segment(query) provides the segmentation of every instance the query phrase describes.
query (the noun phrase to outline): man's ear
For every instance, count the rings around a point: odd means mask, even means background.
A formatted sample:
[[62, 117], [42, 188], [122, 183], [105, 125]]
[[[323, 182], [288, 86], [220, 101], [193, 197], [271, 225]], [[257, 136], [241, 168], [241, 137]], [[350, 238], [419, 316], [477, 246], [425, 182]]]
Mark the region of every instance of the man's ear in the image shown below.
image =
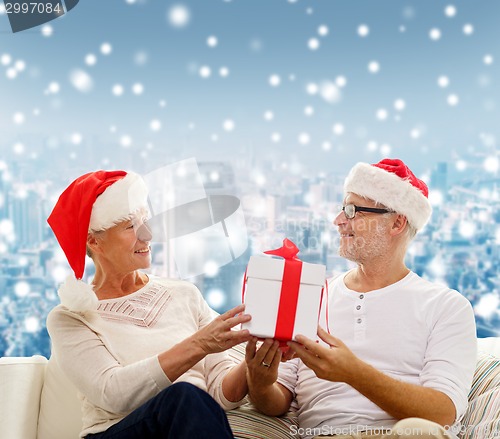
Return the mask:
[[397, 214], [393, 222], [391, 233], [394, 236], [401, 234], [405, 229], [408, 221], [407, 220], [406, 216], [399, 214]]

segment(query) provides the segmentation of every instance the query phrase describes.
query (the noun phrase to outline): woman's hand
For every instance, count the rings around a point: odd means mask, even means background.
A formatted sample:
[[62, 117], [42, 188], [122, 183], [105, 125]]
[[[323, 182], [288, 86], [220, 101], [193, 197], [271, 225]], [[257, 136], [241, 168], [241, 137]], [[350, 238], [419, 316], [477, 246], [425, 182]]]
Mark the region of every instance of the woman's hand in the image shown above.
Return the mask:
[[253, 337], [247, 344], [245, 360], [247, 365], [247, 379], [249, 396], [254, 405], [265, 414], [272, 416], [281, 416], [289, 409], [293, 396], [291, 392], [281, 385], [277, 383], [279, 365], [282, 358], [288, 356], [288, 354], [283, 355], [278, 341], [271, 339], [265, 339], [262, 345], [257, 350], [257, 338]]
[[247, 378], [249, 385], [254, 388], [262, 389], [272, 385], [277, 380], [278, 374], [278, 368], [281, 360], [282, 352], [279, 347], [279, 342], [272, 339], [265, 339], [259, 349], [257, 349], [257, 343], [258, 339], [253, 336], [247, 344], [245, 358], [247, 365]]
[[248, 341], [251, 337], [248, 330], [232, 330], [232, 328], [242, 323], [250, 321], [251, 316], [243, 313], [246, 305], [242, 304], [237, 306], [214, 319], [212, 322], [195, 333], [192, 338], [196, 345], [207, 355], [212, 353], [221, 352], [241, 343]]
[[[246, 306], [240, 305], [219, 316], [207, 325], [192, 335], [168, 350], [158, 355], [160, 365], [164, 372], [171, 382], [175, 381], [183, 374], [209, 354], [221, 352], [250, 339], [251, 337], [248, 330], [243, 330], [233, 331], [232, 328], [241, 323], [247, 322], [251, 319], [250, 315], [242, 314]], [[246, 384], [241, 392], [246, 393]]]

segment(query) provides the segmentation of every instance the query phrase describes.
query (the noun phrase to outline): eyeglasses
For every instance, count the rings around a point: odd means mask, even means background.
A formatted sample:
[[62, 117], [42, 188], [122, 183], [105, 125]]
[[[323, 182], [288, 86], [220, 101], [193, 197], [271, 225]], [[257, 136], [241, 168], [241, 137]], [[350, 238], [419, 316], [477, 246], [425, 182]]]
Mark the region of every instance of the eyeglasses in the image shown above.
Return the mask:
[[354, 205], [352, 204], [347, 204], [342, 207], [342, 211], [343, 211], [347, 219], [353, 219], [355, 216], [357, 212], [364, 212], [375, 213], [380, 214], [393, 212], [391, 210], [382, 208], [363, 207]]

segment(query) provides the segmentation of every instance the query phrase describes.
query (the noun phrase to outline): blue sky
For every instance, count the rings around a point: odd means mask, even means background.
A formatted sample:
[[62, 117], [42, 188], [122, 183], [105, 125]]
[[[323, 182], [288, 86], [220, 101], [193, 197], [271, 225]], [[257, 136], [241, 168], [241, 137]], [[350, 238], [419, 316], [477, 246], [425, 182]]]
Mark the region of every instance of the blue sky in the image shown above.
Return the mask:
[[[193, 156], [200, 160], [250, 157], [279, 162], [294, 160], [303, 164], [307, 172], [344, 172], [358, 160], [374, 162], [387, 155], [409, 161], [419, 174], [427, 171], [439, 161], [471, 161], [475, 157], [497, 157], [499, 91], [497, 86], [500, 36], [500, 2], [492, 0], [467, 1], [329, 0], [206, 0], [170, 2], [155, 0], [82, 0], [71, 12], [45, 26], [12, 35], [6, 14], [0, 16], [0, 149], [7, 160], [42, 160], [40, 170], [52, 166], [39, 156], [48, 152], [41, 144], [51, 144], [58, 157], [58, 166], [84, 156], [86, 167], [125, 166], [120, 154], [141, 156], [143, 168], [153, 168], [161, 157], [167, 162]], [[175, 6], [187, 9], [190, 19], [178, 27], [168, 17]], [[93, 85], [87, 89], [70, 78], [76, 72], [83, 72]], [[103, 44], [111, 48], [110, 53], [102, 53]], [[220, 75], [220, 68], [227, 68], [227, 76]], [[271, 85], [272, 78], [279, 78], [279, 85]], [[208, 43], [210, 37], [216, 37], [216, 45]], [[94, 55], [95, 63], [89, 62], [88, 55]]]

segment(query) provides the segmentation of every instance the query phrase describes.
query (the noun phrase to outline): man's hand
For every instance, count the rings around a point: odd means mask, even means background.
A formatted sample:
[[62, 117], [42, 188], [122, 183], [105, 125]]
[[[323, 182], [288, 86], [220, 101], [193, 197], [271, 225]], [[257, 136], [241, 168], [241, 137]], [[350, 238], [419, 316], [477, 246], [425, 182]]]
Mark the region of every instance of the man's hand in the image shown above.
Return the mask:
[[296, 338], [297, 342], [289, 342], [289, 346], [295, 353], [309, 368], [313, 370], [318, 377], [329, 381], [349, 383], [352, 379], [355, 372], [354, 365], [360, 361], [341, 340], [329, 334], [320, 327], [318, 327], [318, 336], [330, 347], [325, 347], [317, 343], [306, 337], [299, 335]]

